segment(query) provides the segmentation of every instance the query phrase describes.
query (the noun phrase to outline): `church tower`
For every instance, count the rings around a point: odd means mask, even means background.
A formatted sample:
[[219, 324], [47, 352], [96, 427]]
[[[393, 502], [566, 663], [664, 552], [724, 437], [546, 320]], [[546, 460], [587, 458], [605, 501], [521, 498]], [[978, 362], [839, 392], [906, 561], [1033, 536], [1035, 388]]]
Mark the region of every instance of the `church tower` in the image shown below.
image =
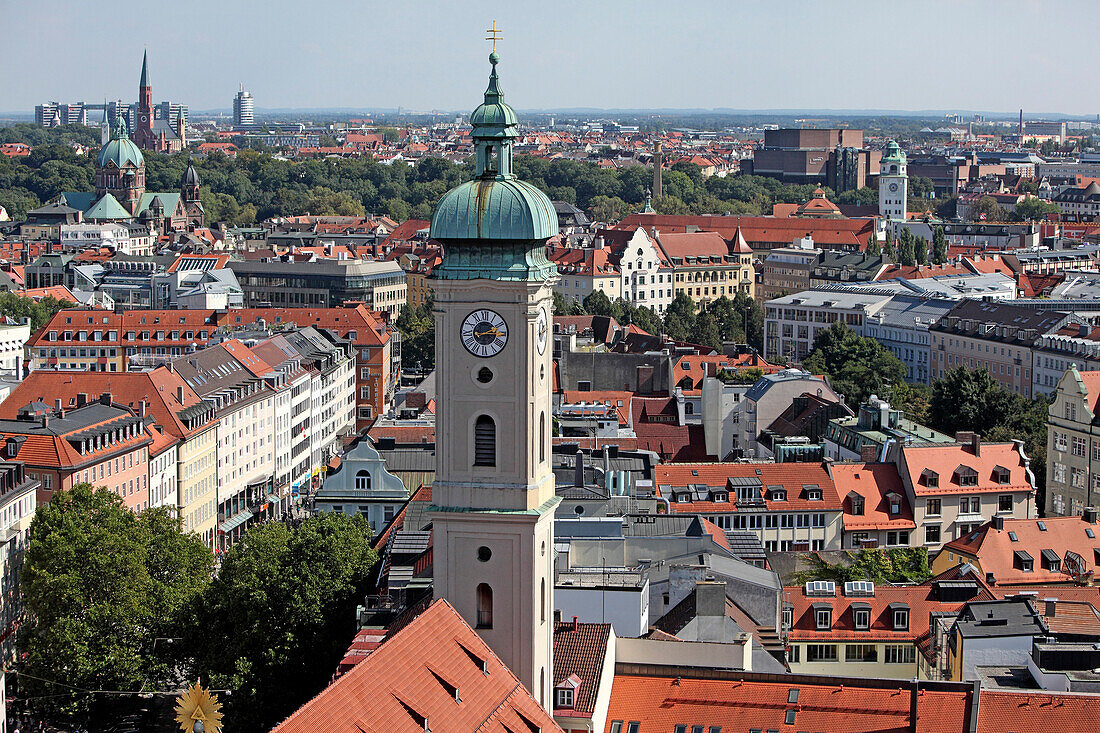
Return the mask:
[[879, 189], [879, 215], [885, 219], [905, 221], [907, 217], [907, 203], [908, 179], [906, 169], [906, 156], [895, 141], [891, 140], [880, 162]]
[[151, 150], [156, 148], [156, 139], [153, 132], [154, 120], [154, 114], [152, 98], [152, 89], [149, 82], [147, 66], [147, 50], [143, 57], [142, 69], [139, 84], [139, 94], [134, 133], [134, 140], [142, 149]]
[[557, 502], [551, 458], [551, 350], [549, 344], [555, 267], [546, 257], [546, 240], [559, 232], [552, 202], [538, 188], [518, 180], [511, 169], [517, 121], [514, 110], [504, 103], [497, 72], [498, 54], [490, 54], [491, 71], [483, 103], [470, 116], [476, 153], [475, 178], [443, 195], [431, 219], [431, 236], [444, 244], [445, 259], [434, 271], [438, 403], [436, 471], [433, 487], [433, 560], [436, 596], [446, 598], [485, 640], [546, 709], [551, 710], [553, 617], [553, 515]]
[[122, 114], [122, 106], [118, 105], [115, 125], [110, 130], [110, 139], [101, 149], [97, 156], [95, 175], [95, 193], [98, 200], [109, 194], [131, 215], [136, 216], [139, 212], [140, 201], [145, 191], [145, 165], [143, 156], [137, 145], [130, 140], [126, 124]]

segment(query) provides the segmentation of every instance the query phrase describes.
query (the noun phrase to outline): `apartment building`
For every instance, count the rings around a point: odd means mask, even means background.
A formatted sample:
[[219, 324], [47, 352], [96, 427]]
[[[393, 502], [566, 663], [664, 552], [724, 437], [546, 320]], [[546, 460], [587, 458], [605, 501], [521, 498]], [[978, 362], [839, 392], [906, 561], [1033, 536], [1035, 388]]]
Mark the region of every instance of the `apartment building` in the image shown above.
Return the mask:
[[916, 526], [905, 490], [895, 466], [883, 463], [835, 463], [828, 468], [843, 503], [843, 548], [854, 550], [877, 547], [910, 547], [913, 543]]
[[67, 309], [59, 312], [26, 342], [26, 361], [32, 371], [44, 369], [113, 372], [148, 369], [197, 351], [209, 343], [237, 330], [258, 328], [277, 330], [309, 326], [334, 332], [339, 338], [351, 341], [356, 347], [357, 427], [364, 428], [391, 404], [400, 371], [400, 334], [372, 313], [364, 303], [349, 303], [339, 308], [261, 308], [218, 310], [137, 310], [118, 313], [83, 309]]
[[4, 461], [0, 463], [0, 528], [4, 541], [0, 549], [0, 657], [7, 663], [15, 654], [16, 631], [23, 614], [19, 582], [30, 525], [37, 507], [36, 494], [40, 486], [40, 481], [27, 477], [24, 465], [18, 462]]
[[236, 541], [250, 522], [271, 517], [280, 498], [274, 487], [275, 465], [275, 392], [283, 385], [282, 374], [274, 371], [239, 341], [234, 340], [210, 347], [173, 363], [173, 369], [204, 401], [213, 404], [216, 419], [216, 471], [218, 518], [218, 548], [224, 551]]
[[754, 291], [755, 273], [752, 263], [752, 252], [738, 228], [730, 245], [717, 232], [705, 231], [685, 233], [658, 233], [658, 245], [664, 253], [673, 270], [674, 287], [673, 296], [683, 293], [692, 299], [698, 308], [705, 309], [708, 303], [721, 297], [733, 298], [737, 293], [744, 293], [751, 297]]
[[838, 322], [845, 324], [858, 333], [862, 333], [865, 322], [868, 318], [878, 313], [891, 299], [890, 295], [848, 291], [806, 291], [770, 300], [765, 305], [764, 357], [770, 360], [786, 359], [795, 360], [803, 359], [812, 351], [814, 342], [819, 332]]
[[832, 478], [822, 464], [800, 463], [684, 463], [659, 465], [654, 468], [654, 482], [658, 488], [658, 495], [668, 500], [673, 513], [699, 514], [725, 531], [746, 530], [754, 532], [768, 551], [810, 551], [840, 549], [843, 525], [841, 500]]
[[646, 306], [661, 316], [673, 299], [673, 268], [662, 247], [640, 226], [632, 231], [606, 232], [597, 235], [611, 238], [613, 255], [612, 262], [617, 264], [622, 280], [621, 289], [622, 297], [636, 307]]
[[168, 367], [159, 367], [150, 371], [115, 373], [37, 370], [27, 376], [0, 407], [0, 418], [15, 418], [20, 406], [32, 402], [45, 402], [48, 398], [60, 399], [62, 407], [71, 410], [102, 399], [108, 392], [112, 401], [125, 406], [144, 418], [152, 439], [149, 449], [149, 506], [177, 506], [185, 531], [195, 531], [209, 544], [214, 541], [217, 510], [216, 501], [216, 420], [213, 411], [177, 373]]
[[1047, 478], [1045, 514], [1049, 516], [1061, 515], [1078, 516], [1088, 507], [1096, 506], [1100, 496], [1100, 412], [1097, 407], [1100, 396], [1100, 371], [1080, 371], [1072, 365], [1062, 376], [1054, 392], [1054, 399], [1048, 411]]
[[917, 295], [894, 295], [873, 314], [865, 318], [861, 335], [874, 339], [883, 345], [901, 361], [905, 364], [907, 371], [906, 380], [918, 384], [929, 384], [931, 377], [930, 370], [931, 356], [929, 328], [954, 307], [955, 301], [950, 299]]
[[1100, 328], [1095, 328], [1087, 324], [1076, 324], [1072, 323], [1052, 333], [1039, 337], [1033, 348], [1033, 395], [1048, 394], [1055, 392], [1066, 371], [1072, 367], [1081, 372], [1100, 370]]
[[148, 448], [152, 441], [141, 416], [135, 411], [113, 402], [110, 393], [104, 393], [98, 401], [67, 410], [58, 399], [52, 407], [42, 402], [32, 402], [16, 409], [14, 418], [0, 419], [0, 439], [4, 440], [4, 459], [24, 463], [29, 478], [42, 482], [37, 497], [39, 504], [48, 502], [55, 491], [66, 489], [83, 482], [105, 487], [120, 497], [127, 507], [139, 511], [149, 507], [148, 468]]
[[996, 381], [1012, 392], [1031, 398], [1034, 363], [1033, 349], [1041, 336], [1055, 332], [1065, 326], [1074, 317], [1069, 312], [1034, 309], [1010, 303], [964, 300], [951, 309], [929, 329], [931, 350], [930, 373], [933, 378], [941, 378], [951, 369], [960, 365], [972, 369], [986, 369]]
[[297, 261], [290, 257], [262, 260], [232, 260], [227, 265], [235, 274], [244, 292], [247, 307], [338, 307], [347, 302], [363, 302], [369, 309], [396, 315], [407, 302], [407, 285], [405, 273], [396, 261], [380, 261], [356, 259], [317, 259], [310, 261]]
[[613, 263], [610, 250], [605, 247], [602, 236], [597, 238], [595, 248], [564, 247], [552, 246], [547, 247], [547, 257], [557, 266], [559, 277], [554, 286], [554, 291], [561, 294], [568, 302], [581, 302], [594, 292], [601, 291], [613, 302], [622, 297], [623, 278], [617, 265]]
[[788, 649], [787, 657], [791, 672], [795, 673], [863, 678], [930, 679], [933, 668], [924, 657], [922, 645], [928, 639], [932, 615], [957, 613], [964, 603], [944, 599], [936, 585], [930, 583], [914, 586], [877, 586], [870, 581], [850, 581], [839, 585], [831, 581], [813, 581], [801, 586], [785, 587], [783, 617]]
[[935, 551], [944, 543], [967, 535], [992, 518], [1027, 518], [1035, 516], [1035, 485], [1029, 458], [1024, 454], [1022, 441], [1007, 443], [983, 443], [977, 434], [959, 433], [955, 445], [895, 446], [887, 458], [896, 465], [913, 513], [918, 535], [911, 544]]

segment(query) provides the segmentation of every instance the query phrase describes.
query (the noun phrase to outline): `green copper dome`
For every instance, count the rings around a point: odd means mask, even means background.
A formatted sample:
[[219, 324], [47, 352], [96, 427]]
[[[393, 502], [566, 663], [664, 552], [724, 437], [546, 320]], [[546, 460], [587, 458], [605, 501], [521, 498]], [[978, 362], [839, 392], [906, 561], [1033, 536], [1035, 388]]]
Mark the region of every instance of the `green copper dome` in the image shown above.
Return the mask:
[[887, 145], [885, 153], [882, 158], [883, 161], [892, 161], [905, 162], [905, 153], [901, 150], [899, 145], [893, 139]]
[[111, 138], [101, 149], [97, 157], [97, 167], [106, 167], [109, 162], [113, 162], [120, 169], [128, 165], [135, 167], [140, 167], [144, 165], [144, 159], [140, 148], [133, 142], [129, 138], [125, 122], [119, 109], [117, 116], [116, 123], [112, 128]]
[[516, 136], [517, 119], [514, 110], [504, 103], [496, 68], [499, 58], [495, 52], [489, 56], [492, 69], [484, 101], [471, 115], [472, 133], [476, 155], [475, 179], [446, 192], [437, 205], [431, 221], [431, 236], [445, 243], [446, 256], [443, 263], [433, 271], [438, 278], [546, 279], [556, 272], [545, 256], [545, 240], [558, 234], [557, 214], [549, 198], [537, 188], [516, 178], [512, 170], [512, 149]]

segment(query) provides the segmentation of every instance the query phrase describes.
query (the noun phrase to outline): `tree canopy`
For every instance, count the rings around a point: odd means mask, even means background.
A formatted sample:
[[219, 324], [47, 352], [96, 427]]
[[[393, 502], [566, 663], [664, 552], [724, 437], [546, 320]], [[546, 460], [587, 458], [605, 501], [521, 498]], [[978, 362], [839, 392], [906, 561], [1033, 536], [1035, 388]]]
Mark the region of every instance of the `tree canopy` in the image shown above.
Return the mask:
[[425, 303], [418, 307], [404, 306], [395, 323], [401, 335], [401, 354], [402, 368], [428, 370], [434, 368], [435, 360], [435, 320], [432, 312], [433, 300], [430, 296]]
[[56, 492], [47, 505], [39, 507], [31, 524], [26, 560], [21, 576], [21, 589], [28, 617], [19, 631], [18, 647], [23, 657], [19, 690], [31, 697], [41, 696], [41, 707], [53, 717], [83, 720], [116, 701], [77, 692], [76, 688], [87, 690], [137, 690], [143, 686], [157, 688], [171, 677], [171, 645], [163, 641], [180, 636], [183, 609], [208, 585], [213, 568], [212, 553], [194, 535], [181, 533], [180, 521], [162, 506], [136, 514], [125, 507], [120, 497], [102, 488], [80, 483], [70, 490]]
[[853, 408], [864, 402], [872, 393], [886, 398], [891, 398], [896, 388], [905, 385], [907, 370], [906, 365], [878, 341], [872, 338], [860, 336], [843, 323], [837, 322], [818, 334], [812, 351], [802, 363], [802, 367], [811, 373], [829, 375], [832, 388], [844, 396]]
[[17, 320], [29, 317], [32, 333], [44, 325], [60, 310], [75, 305], [69, 301], [56, 299], [51, 296], [44, 297], [37, 301], [33, 299], [11, 293], [1, 293], [0, 298], [0, 316], [8, 317]]
[[365, 516], [323, 512], [304, 521], [296, 529], [278, 522], [256, 525], [228, 551], [218, 574], [204, 594], [193, 604], [192, 616], [184, 637], [184, 646], [194, 657], [194, 672], [215, 687], [234, 691], [226, 701], [226, 716], [235, 731], [266, 732], [327, 685], [335, 667], [356, 632], [356, 607], [364, 600], [369, 572], [378, 558], [369, 545], [370, 531]]

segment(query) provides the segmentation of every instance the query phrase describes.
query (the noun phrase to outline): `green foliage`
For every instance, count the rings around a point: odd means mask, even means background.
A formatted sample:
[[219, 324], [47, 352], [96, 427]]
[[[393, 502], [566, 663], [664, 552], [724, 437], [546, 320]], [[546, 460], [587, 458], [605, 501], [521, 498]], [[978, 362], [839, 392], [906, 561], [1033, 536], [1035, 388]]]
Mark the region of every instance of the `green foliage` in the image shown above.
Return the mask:
[[1044, 219], [1048, 214], [1056, 214], [1060, 212], [1059, 208], [1056, 204], [1042, 200], [1033, 196], [1029, 196], [1017, 203], [1009, 217], [1014, 221], [1028, 221]]
[[100, 145], [101, 133], [99, 127], [91, 127], [79, 124], [62, 125], [55, 128], [46, 128], [30, 123], [20, 123], [0, 128], [0, 144], [7, 143], [21, 143], [36, 147], [49, 144], [61, 144], [66, 145], [75, 144], [96, 148]]
[[269, 730], [324, 687], [356, 630], [356, 608], [366, 590], [368, 575], [377, 558], [369, 545], [370, 531], [365, 517], [326, 513], [306, 519], [297, 529], [275, 522], [254, 526], [227, 553], [219, 573], [195, 605], [183, 646], [194, 654], [195, 673], [213, 687], [233, 690], [226, 702], [226, 717], [234, 731], [256, 732]]
[[857, 205], [877, 208], [878, 204], [878, 194], [877, 189], [869, 187], [863, 187], [859, 189], [846, 191], [837, 196], [835, 202], [839, 204], [850, 205]]
[[878, 257], [881, 253], [881, 246], [875, 233], [873, 232], [867, 236], [866, 253], [868, 257]]
[[395, 323], [402, 337], [401, 354], [402, 368], [430, 370], [435, 366], [435, 322], [433, 312], [433, 300], [430, 296], [423, 305], [416, 307], [404, 306]]
[[68, 301], [56, 299], [49, 295], [37, 301], [33, 299], [10, 293], [1, 293], [0, 298], [0, 317], [9, 317], [16, 320], [29, 317], [31, 322], [31, 329], [32, 333], [42, 327], [61, 309], [75, 305]]
[[41, 705], [51, 717], [83, 720], [111, 703], [100, 698], [69, 691], [73, 688], [127, 690], [160, 686], [171, 677], [170, 645], [155, 640], [179, 637], [183, 610], [208, 585], [213, 568], [213, 556], [194, 534], [182, 534], [180, 522], [165, 508], [149, 509], [138, 515], [124, 507], [121, 498], [105, 489], [79, 484], [69, 491], [58, 491], [47, 505], [39, 508], [33, 520], [21, 583], [28, 618], [19, 631], [18, 648], [24, 659], [21, 690], [31, 697], [42, 696]]
[[973, 431], [992, 441], [1023, 440], [1025, 454], [1029, 457], [1040, 496], [1035, 504], [1043, 506], [1042, 495], [1045, 490], [1047, 434], [1047, 416], [1052, 397], [1043, 395], [1031, 400], [1006, 389], [985, 369], [970, 369], [960, 366], [948, 371], [943, 378], [933, 382], [928, 414], [928, 425], [949, 435], [959, 431]]
[[1001, 222], [1007, 218], [1005, 210], [990, 196], [981, 196], [971, 207], [968, 214], [968, 218], [973, 221]]
[[947, 246], [945, 234], [942, 226], [936, 226], [933, 231], [932, 252], [932, 263], [939, 265], [947, 263]]
[[876, 339], [859, 336], [844, 324], [838, 322], [819, 333], [815, 341], [813, 350], [803, 362], [802, 367], [811, 373], [828, 375], [833, 389], [846, 397], [848, 403], [854, 408], [863, 402], [873, 393], [890, 400], [895, 388], [905, 384], [906, 366]]
[[725, 383], [730, 384], [753, 384], [765, 375], [763, 370], [756, 367], [752, 367], [746, 369], [733, 371], [733, 372], [723, 369], [718, 370], [716, 377]]
[[870, 580], [876, 583], [921, 583], [932, 577], [927, 551], [923, 547], [913, 548], [864, 548], [857, 551], [846, 551], [845, 556], [850, 562], [830, 563], [815, 553], [805, 556], [810, 568], [791, 574], [790, 583], [801, 584], [815, 580], [831, 580], [837, 583], [861, 580]]

